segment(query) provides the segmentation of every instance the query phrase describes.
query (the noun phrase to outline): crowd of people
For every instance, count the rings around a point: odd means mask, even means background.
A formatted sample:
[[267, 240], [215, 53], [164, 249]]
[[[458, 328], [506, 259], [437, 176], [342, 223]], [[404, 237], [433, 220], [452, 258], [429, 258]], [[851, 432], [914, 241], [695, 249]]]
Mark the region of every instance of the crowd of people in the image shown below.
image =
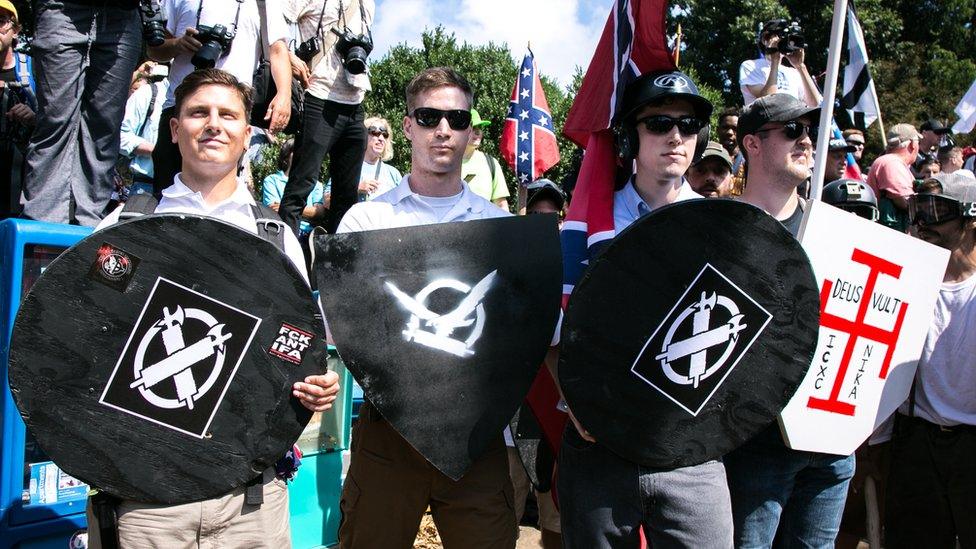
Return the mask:
[[[233, 3], [165, 0], [154, 15], [137, 0], [37, 3], [32, 56], [18, 50], [19, 14], [11, 0], [0, 0], [0, 136], [0, 172], [7, 186], [1, 216], [106, 227], [119, 221], [133, 195], [152, 197], [148, 211], [211, 215], [262, 236], [258, 221], [272, 217], [286, 229], [280, 248], [307, 278], [310, 235], [318, 225], [331, 233], [496, 218], [524, 208], [526, 213], [566, 213], [573, 195], [546, 178], [529, 183], [525, 205], [511, 199], [501, 163], [479, 150], [488, 121], [473, 108], [474, 91], [464, 76], [446, 67], [424, 69], [405, 88], [407, 111], [402, 122], [367, 115], [362, 104], [371, 84], [364, 63], [372, 47], [373, 0], [242, 0]], [[766, 22], [757, 40], [762, 56], [742, 63], [738, 77], [744, 104], [719, 111], [714, 141], [698, 142], [715, 109], [685, 73], [666, 72], [688, 84], [679, 90], [661, 85], [658, 71], [629, 83], [615, 127], [637, 139], [618, 160], [633, 165], [633, 175], [614, 194], [613, 214], [617, 233], [654, 210], [681, 200], [728, 197], [761, 208], [796, 236], [810, 195], [814, 154], [826, 155], [824, 201], [952, 252], [910, 399], [897, 411], [891, 433], [866, 443], [857, 457], [791, 450], [774, 424], [723, 458], [688, 467], [655, 470], [630, 461], [605, 448], [572, 413], [558, 455], [558, 512], [549, 492], [536, 492], [544, 547], [637, 547], [642, 533], [651, 547], [855, 547], [864, 527], [843, 513], [860, 494], [857, 479], [869, 473], [885, 488], [886, 547], [976, 547], [976, 383], [970, 327], [976, 320], [976, 181], [973, 151], [955, 146], [941, 120], [894, 124], [886, 131], [886, 151], [851, 180], [851, 167], [866, 161], [863, 129], [838, 129], [825, 151], [813, 150], [822, 97], [798, 47], [784, 52], [785, 20]], [[353, 430], [352, 458], [341, 501], [341, 547], [409, 547], [429, 506], [446, 547], [514, 547], [526, 499], [532, 491], [511, 440], [484, 454], [460, 480], [452, 481], [426, 461], [367, 401]], [[264, 503], [249, 504], [243, 487], [220, 498], [184, 505], [154, 505], [129, 501], [94, 501], [89, 517], [94, 547], [109, 506], [122, 547], [199, 546], [214, 535], [230, 546], [289, 547], [287, 487], [273, 467], [260, 475]], [[331, 371], [296, 384], [293, 396], [312, 411], [328, 410], [338, 394], [338, 377]], [[265, 144], [281, 139], [276, 170], [259, 182], [249, 181], [249, 164]], [[409, 174], [391, 165], [394, 131], [403, 131], [410, 145]], [[556, 380], [557, 345], [546, 360]], [[329, 157], [329, 179], [319, 181], [324, 158]], [[286, 127], [298, 130], [292, 138], [279, 137]], [[218, 515], [218, 527], [203, 524]]]

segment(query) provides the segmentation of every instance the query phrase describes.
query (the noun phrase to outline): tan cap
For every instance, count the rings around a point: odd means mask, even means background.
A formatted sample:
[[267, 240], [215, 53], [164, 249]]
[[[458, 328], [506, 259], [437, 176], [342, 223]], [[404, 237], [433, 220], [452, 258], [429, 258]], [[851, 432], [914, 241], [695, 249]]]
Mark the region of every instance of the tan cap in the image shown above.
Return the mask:
[[897, 147], [902, 143], [913, 140], [917, 140], [921, 137], [919, 133], [913, 125], [905, 123], [893, 125], [886, 133], [887, 146], [890, 148]]

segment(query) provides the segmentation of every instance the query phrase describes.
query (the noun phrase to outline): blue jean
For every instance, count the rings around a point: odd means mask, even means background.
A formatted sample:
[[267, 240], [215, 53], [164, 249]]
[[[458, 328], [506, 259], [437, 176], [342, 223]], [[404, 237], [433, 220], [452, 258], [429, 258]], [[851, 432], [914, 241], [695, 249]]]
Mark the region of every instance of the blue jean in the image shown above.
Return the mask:
[[74, 222], [94, 227], [105, 214], [114, 188], [112, 169], [118, 159], [121, 125], [131, 76], [139, 59], [141, 44], [140, 18], [137, 9], [91, 5], [57, 0], [40, 0], [35, 3], [36, 29], [33, 47], [38, 106], [37, 121], [28, 146], [24, 215], [32, 219], [58, 223]]
[[740, 548], [766, 548], [774, 546], [778, 548], [833, 548], [839, 529], [850, 480], [853, 476], [855, 465], [854, 456], [841, 456], [790, 450], [783, 441], [776, 423], [725, 457], [735, 528], [735, 547]]
[[563, 546], [570, 549], [636, 549], [639, 545], [639, 528], [643, 526], [649, 545], [654, 549], [685, 547], [725, 549], [732, 547], [732, 527], [730, 503], [724, 466], [718, 461], [710, 461], [700, 465], [668, 470], [645, 467], [618, 456], [600, 444], [585, 442], [570, 423], [564, 435], [559, 458], [558, 490]]

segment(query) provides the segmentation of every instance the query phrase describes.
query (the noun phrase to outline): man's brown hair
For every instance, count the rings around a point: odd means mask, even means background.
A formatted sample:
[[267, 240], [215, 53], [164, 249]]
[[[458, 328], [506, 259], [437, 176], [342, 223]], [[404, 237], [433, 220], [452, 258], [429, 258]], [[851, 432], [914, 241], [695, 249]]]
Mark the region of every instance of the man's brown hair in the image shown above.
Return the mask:
[[209, 68], [197, 70], [187, 75], [174, 92], [175, 97], [174, 112], [175, 116], [179, 116], [185, 99], [204, 86], [211, 85], [225, 86], [234, 89], [238, 94], [243, 104], [245, 113], [245, 119], [249, 121], [253, 104], [253, 91], [251, 87], [242, 83], [230, 73], [220, 69]]
[[473, 92], [471, 86], [467, 80], [453, 69], [448, 67], [435, 67], [425, 69], [415, 76], [408, 84], [406, 88], [406, 99], [408, 114], [412, 113], [416, 106], [415, 101], [420, 94], [442, 87], [455, 87], [461, 89], [468, 101], [468, 110], [473, 105]]

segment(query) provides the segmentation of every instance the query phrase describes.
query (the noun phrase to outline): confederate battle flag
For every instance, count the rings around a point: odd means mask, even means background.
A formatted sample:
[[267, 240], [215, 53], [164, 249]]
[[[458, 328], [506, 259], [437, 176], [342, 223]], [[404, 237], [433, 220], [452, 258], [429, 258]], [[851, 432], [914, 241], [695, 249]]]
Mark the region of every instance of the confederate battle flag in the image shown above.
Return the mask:
[[545, 97], [531, 49], [524, 59], [514, 85], [501, 138], [500, 146], [501, 154], [515, 172], [520, 185], [524, 186], [538, 178], [548, 169], [559, 162], [559, 152], [550, 109]]

